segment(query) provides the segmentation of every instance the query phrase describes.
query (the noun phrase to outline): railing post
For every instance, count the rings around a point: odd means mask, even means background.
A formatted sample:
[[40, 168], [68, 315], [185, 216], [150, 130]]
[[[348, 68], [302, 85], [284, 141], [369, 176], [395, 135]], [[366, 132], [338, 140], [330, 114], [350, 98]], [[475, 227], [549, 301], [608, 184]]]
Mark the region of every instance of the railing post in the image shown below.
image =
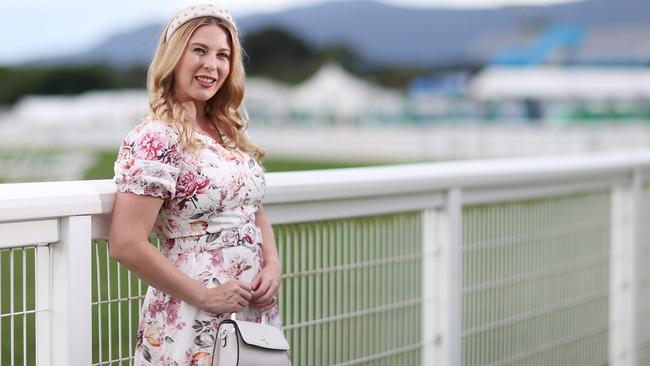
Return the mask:
[[461, 308], [462, 230], [462, 194], [460, 189], [454, 188], [447, 193], [444, 209], [425, 209], [423, 220], [423, 253], [424, 257], [423, 268], [423, 298], [427, 301], [423, 305], [423, 350], [422, 365], [434, 365], [457, 366], [461, 365]]
[[61, 241], [51, 245], [52, 264], [51, 345], [51, 365], [88, 365], [92, 364], [91, 285], [91, 216], [74, 216], [61, 219]]
[[[36, 366], [50, 366], [50, 338], [51, 334], [50, 327], [51, 316], [50, 315], [51, 309], [50, 305], [51, 301], [50, 264], [50, 246], [37, 246], [36, 253], [36, 308], [38, 311], [36, 314]], [[42, 310], [47, 309], [47, 311]]]
[[638, 325], [639, 317], [637, 304], [639, 283], [638, 272], [640, 206], [642, 188], [641, 173], [635, 170], [631, 184], [623, 186], [615, 186], [612, 191], [611, 210], [610, 302], [609, 311], [610, 324], [609, 347], [609, 366], [638, 366]]
[[439, 309], [440, 299], [437, 297], [435, 276], [437, 275], [435, 267], [437, 258], [435, 230], [436, 218], [436, 209], [432, 208], [428, 208], [423, 211], [422, 222], [422, 277], [421, 281], [422, 287], [421, 329], [422, 335], [422, 366], [431, 365], [435, 365], [435, 350], [436, 330], [435, 325], [436, 319], [435, 314]]

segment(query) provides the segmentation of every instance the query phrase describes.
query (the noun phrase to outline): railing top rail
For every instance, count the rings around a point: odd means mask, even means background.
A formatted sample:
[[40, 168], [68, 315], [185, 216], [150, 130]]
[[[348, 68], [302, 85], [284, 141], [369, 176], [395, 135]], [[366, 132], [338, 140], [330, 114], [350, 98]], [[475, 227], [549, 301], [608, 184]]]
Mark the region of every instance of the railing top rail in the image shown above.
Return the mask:
[[[383, 196], [443, 190], [450, 187], [473, 189], [485, 187], [501, 187], [583, 181], [587, 181], [598, 177], [603, 179], [624, 177], [636, 170], [650, 171], [650, 148], [641, 150], [544, 157], [529, 157], [493, 160], [479, 160], [409, 164], [374, 167], [335, 169], [312, 171], [269, 173], [267, 177], [267, 192], [265, 203], [270, 204], [285, 202], [312, 201], [358, 197]], [[0, 222], [67, 216], [104, 214], [112, 211], [115, 188], [110, 180], [90, 181], [46, 182], [30, 183], [0, 184]]]

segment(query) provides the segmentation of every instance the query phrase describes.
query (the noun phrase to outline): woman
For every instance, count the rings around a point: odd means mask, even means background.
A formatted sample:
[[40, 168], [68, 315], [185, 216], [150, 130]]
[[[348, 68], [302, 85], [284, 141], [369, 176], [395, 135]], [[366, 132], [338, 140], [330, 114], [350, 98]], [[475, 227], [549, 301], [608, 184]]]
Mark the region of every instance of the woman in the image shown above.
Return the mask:
[[[280, 267], [271, 226], [260, 203], [266, 186], [260, 162], [264, 151], [245, 134], [246, 124], [241, 112], [244, 76], [242, 53], [235, 23], [226, 10], [209, 5], [185, 8], [172, 19], [163, 33], [148, 72], [150, 107], [147, 117], [128, 134], [122, 144], [114, 167], [117, 192], [109, 241], [109, 254], [150, 285], [141, 312], [135, 352], [135, 365], [201, 365], [209, 363], [218, 323], [235, 311], [241, 320], [259, 321], [264, 314], [269, 324], [281, 327], [275, 298], [280, 282]], [[147, 241], [152, 229], [158, 236], [161, 244], [160, 252]]]

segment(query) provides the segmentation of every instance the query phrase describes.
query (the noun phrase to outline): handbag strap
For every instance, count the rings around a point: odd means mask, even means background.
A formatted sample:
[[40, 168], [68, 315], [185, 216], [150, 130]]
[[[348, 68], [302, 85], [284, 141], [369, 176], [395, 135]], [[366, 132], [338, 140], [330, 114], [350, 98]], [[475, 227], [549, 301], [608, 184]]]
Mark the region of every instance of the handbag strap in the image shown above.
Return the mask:
[[[260, 324], [267, 324], [267, 315], [265, 314], [263, 314], [261, 318]], [[232, 312], [230, 318], [231, 320], [236, 321], [236, 313], [234, 312]]]

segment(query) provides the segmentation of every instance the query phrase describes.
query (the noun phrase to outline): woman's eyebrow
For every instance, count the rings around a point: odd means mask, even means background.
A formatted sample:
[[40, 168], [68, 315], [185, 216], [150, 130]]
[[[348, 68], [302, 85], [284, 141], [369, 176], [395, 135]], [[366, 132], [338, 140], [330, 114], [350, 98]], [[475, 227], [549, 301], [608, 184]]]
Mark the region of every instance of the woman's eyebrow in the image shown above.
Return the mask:
[[[210, 47], [200, 42], [193, 42], [189, 45], [192, 46], [199, 46], [208, 49], [210, 49]], [[228, 47], [223, 47], [218, 50], [220, 51], [230, 51], [230, 48]]]

